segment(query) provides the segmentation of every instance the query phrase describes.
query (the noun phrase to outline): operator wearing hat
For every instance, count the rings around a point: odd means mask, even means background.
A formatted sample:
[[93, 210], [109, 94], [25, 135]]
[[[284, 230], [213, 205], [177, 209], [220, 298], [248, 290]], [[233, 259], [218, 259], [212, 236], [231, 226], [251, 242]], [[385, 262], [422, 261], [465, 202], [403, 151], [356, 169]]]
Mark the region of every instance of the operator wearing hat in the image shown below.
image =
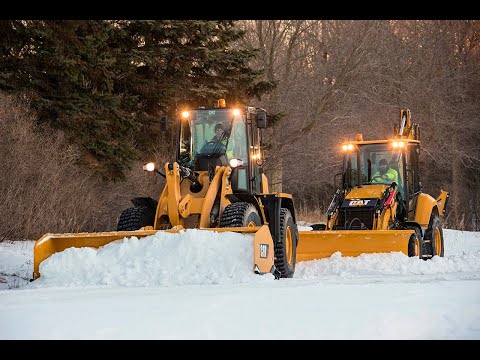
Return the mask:
[[390, 183], [396, 180], [396, 177], [395, 170], [389, 167], [388, 161], [385, 159], [381, 159], [379, 162], [379, 167], [378, 171], [374, 174], [371, 181], [375, 183], [388, 182]]

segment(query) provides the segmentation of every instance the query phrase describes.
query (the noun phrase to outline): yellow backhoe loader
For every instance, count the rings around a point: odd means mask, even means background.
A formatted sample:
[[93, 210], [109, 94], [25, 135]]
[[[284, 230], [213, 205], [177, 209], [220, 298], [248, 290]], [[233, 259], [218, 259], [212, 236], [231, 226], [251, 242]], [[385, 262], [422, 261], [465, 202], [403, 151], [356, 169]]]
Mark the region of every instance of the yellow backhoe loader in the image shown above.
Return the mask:
[[183, 229], [194, 228], [223, 232], [228, 231], [254, 234], [254, 257], [251, 268], [257, 274], [272, 273], [277, 278], [292, 277], [295, 269], [298, 234], [295, 217], [294, 203], [291, 195], [283, 193], [270, 193], [267, 179], [262, 170], [264, 157], [260, 131], [266, 127], [266, 113], [265, 109], [248, 106], [227, 107], [224, 99], [220, 99], [215, 107], [210, 108], [184, 109], [178, 113], [178, 136], [177, 161], [166, 163], [161, 170], [153, 163], [144, 164], [144, 170], [158, 173], [166, 178], [166, 184], [158, 200], [142, 197], [131, 200], [134, 206], [124, 210], [120, 216], [116, 231], [98, 233], [46, 234], [34, 244], [34, 279], [40, 277], [40, 263], [53, 254], [70, 247], [100, 247], [113, 241], [133, 236], [139, 238], [153, 235], [159, 231], [178, 232]]
[[444, 243], [441, 219], [445, 212], [449, 194], [442, 190], [436, 199], [422, 192], [419, 169], [419, 156], [420, 152], [419, 125], [411, 122], [411, 114], [409, 110], [400, 110], [400, 122], [394, 126], [394, 138], [387, 140], [363, 140], [362, 134], [357, 134], [356, 140], [342, 144], [343, 158], [342, 185], [336, 192], [327, 211], [327, 224], [313, 224], [313, 231], [300, 231], [296, 257], [297, 262], [329, 257], [336, 252], [340, 252], [344, 256], [357, 256], [364, 253], [401, 252], [411, 257], [416, 256], [425, 260], [435, 256], [444, 256]]

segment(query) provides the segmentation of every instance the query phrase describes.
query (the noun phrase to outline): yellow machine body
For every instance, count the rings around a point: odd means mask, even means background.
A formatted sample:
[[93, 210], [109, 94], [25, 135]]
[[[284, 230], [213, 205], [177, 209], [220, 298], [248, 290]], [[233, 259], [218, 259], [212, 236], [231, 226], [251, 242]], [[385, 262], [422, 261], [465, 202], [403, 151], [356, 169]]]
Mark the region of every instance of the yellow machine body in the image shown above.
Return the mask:
[[[401, 252], [409, 256], [418, 256], [425, 259], [437, 255], [443, 256], [443, 234], [438, 222], [431, 219], [443, 217], [449, 194], [443, 190], [436, 199], [422, 192], [418, 176], [418, 157], [420, 146], [418, 125], [411, 122], [409, 110], [402, 110], [400, 114], [400, 124], [395, 127], [393, 140], [364, 140], [361, 134], [357, 135], [356, 141], [350, 141], [343, 144], [344, 157], [343, 188], [338, 190], [329, 208], [327, 221], [320, 230], [314, 227], [314, 231], [299, 231], [299, 242], [297, 248], [297, 262], [314, 260], [329, 257], [338, 251], [344, 256], [356, 256], [367, 253]], [[398, 172], [398, 183], [374, 183], [372, 166], [374, 154], [395, 154], [396, 159], [402, 159], [403, 166]], [[368, 224], [360, 229], [350, 229], [351, 226], [364, 222]], [[357, 164], [370, 164], [362, 169]], [[358, 170], [352, 172], [352, 166], [356, 166]], [[367, 174], [366, 183], [361, 180]], [[346, 177], [349, 170], [352, 175]], [[375, 206], [368, 207], [369, 203]], [[403, 211], [402, 206], [407, 210]]]
[[210, 222], [209, 218], [211, 210], [219, 192], [221, 193], [220, 200], [220, 215], [230, 202], [225, 195], [233, 193], [230, 183], [230, 176], [233, 169], [229, 166], [217, 166], [213, 179], [209, 182], [209, 175], [207, 171], [199, 171], [198, 181], [202, 187], [199, 192], [191, 192], [189, 181], [180, 181], [179, 166], [175, 161], [172, 171], [168, 169], [169, 163], [165, 164], [166, 184], [158, 202], [155, 220], [154, 229], [162, 229], [162, 217], [169, 219], [169, 223], [173, 226], [182, 226], [186, 228], [204, 228], [209, 227]]
[[[177, 161], [165, 163], [164, 174], [157, 169], [154, 163], [145, 164], [144, 170], [157, 172], [165, 177], [166, 183], [157, 201], [150, 198], [137, 198], [132, 200], [135, 206], [124, 210], [117, 226], [118, 231], [90, 233], [45, 234], [34, 244], [34, 279], [41, 277], [40, 264], [49, 257], [68, 248], [92, 247], [98, 248], [111, 242], [134, 236], [140, 238], [153, 235], [160, 231], [176, 233], [185, 229], [198, 229], [211, 231], [253, 234], [254, 257], [252, 261], [252, 270], [257, 274], [272, 273], [277, 277], [292, 277], [295, 263], [294, 248], [298, 241], [293, 200], [291, 195], [282, 193], [268, 193], [268, 180], [259, 167], [263, 164], [262, 147], [260, 141], [259, 130], [266, 127], [266, 113], [263, 108], [245, 107], [243, 111], [224, 107], [219, 108], [191, 110], [203, 114], [195, 116], [186, 111], [182, 113], [179, 144], [183, 144], [187, 141], [195, 140], [218, 122], [230, 127], [230, 131], [224, 134], [235, 136], [242, 132], [236, 133], [236, 127], [243, 129], [244, 139], [243, 145], [246, 153], [244, 160], [234, 159], [248, 181], [237, 189], [232, 184], [232, 178], [236, 167], [229, 162], [220, 161], [217, 155], [224, 156], [224, 152], [220, 152], [215, 149], [203, 159], [208, 166], [184, 162], [181, 152], [188, 148], [180, 146]], [[195, 136], [189, 131], [187, 136], [184, 127], [190, 125], [196, 131], [196, 127], [203, 129]], [[225, 218], [221, 218], [225, 211]]]

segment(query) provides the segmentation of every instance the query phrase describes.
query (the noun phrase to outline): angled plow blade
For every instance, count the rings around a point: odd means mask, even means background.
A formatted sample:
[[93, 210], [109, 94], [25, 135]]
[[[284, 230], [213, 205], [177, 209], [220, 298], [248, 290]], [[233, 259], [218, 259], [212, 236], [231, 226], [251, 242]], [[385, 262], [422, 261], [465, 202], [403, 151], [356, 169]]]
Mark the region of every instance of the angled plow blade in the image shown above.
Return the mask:
[[[90, 233], [70, 233], [58, 234], [48, 233], [37, 240], [34, 246], [34, 265], [33, 280], [40, 278], [40, 265], [44, 260], [56, 253], [72, 247], [78, 248], [87, 247], [99, 248], [111, 242], [134, 236], [140, 238], [154, 235], [160, 231], [172, 233], [177, 233], [184, 229], [181, 227], [165, 230], [146, 230]], [[267, 224], [259, 227], [208, 228], [200, 229], [209, 231], [228, 232], [226, 231], [250, 234], [254, 235], [254, 256], [252, 268], [258, 274], [273, 273], [274, 269], [274, 255], [273, 240]]]
[[297, 248], [296, 258], [297, 262], [306, 261], [329, 257], [336, 252], [341, 252], [342, 256], [357, 256], [364, 253], [377, 253], [400, 252], [408, 255], [408, 245], [410, 237], [414, 232], [413, 230], [329, 230], [325, 231], [299, 231], [299, 240]]

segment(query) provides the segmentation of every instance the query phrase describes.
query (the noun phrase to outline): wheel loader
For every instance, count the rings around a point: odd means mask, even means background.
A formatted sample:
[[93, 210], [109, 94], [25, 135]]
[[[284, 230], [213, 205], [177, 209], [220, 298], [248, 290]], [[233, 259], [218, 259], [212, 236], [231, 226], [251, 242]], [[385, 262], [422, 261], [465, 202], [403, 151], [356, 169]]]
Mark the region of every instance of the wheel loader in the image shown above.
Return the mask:
[[207, 108], [183, 109], [178, 112], [177, 151], [176, 161], [164, 164], [163, 168], [158, 168], [155, 163], [147, 163], [142, 170], [160, 174], [167, 180], [158, 200], [144, 197], [139, 197], [132, 200], [134, 206], [126, 209], [120, 215], [116, 231], [96, 233], [46, 234], [34, 244], [34, 279], [40, 277], [40, 263], [53, 254], [70, 247], [100, 247], [113, 241], [133, 236], [140, 238], [155, 234], [159, 231], [176, 232], [191, 228], [225, 232], [230, 231], [254, 235], [254, 258], [251, 263], [253, 271], [259, 274], [272, 273], [277, 278], [288, 278], [294, 275], [298, 239], [294, 203], [291, 194], [269, 192], [268, 180], [262, 170], [264, 155], [261, 132], [266, 126], [267, 117], [265, 109], [248, 106], [227, 107], [224, 99], [220, 99], [214, 107]]
[[313, 231], [300, 231], [296, 257], [297, 262], [329, 257], [336, 252], [341, 252], [342, 256], [357, 256], [364, 253], [401, 252], [411, 257], [415, 256], [425, 260], [435, 256], [444, 257], [444, 240], [441, 220], [445, 213], [449, 194], [442, 190], [437, 198], [423, 193], [419, 170], [420, 136], [419, 125], [411, 122], [411, 112], [407, 109], [400, 111], [400, 122], [394, 125], [394, 137], [386, 140], [363, 140], [362, 134], [357, 134], [356, 139], [342, 144], [343, 157], [342, 176], [342, 185], [337, 190], [328, 208], [326, 223], [312, 225]]

